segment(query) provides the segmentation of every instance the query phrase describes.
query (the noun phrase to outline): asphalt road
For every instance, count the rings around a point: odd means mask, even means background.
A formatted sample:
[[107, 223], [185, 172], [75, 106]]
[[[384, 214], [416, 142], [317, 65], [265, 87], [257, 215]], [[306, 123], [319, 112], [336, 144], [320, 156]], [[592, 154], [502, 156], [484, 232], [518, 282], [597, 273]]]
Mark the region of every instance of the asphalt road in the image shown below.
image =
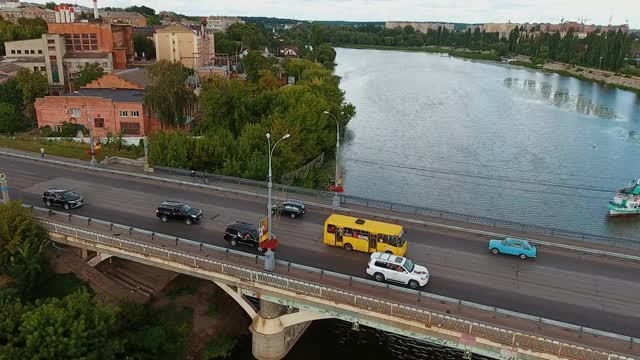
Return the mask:
[[[408, 252], [407, 257], [429, 268], [432, 278], [424, 290], [438, 294], [625, 335], [640, 337], [640, 264], [630, 263], [544, 249], [539, 250], [538, 258], [522, 261], [514, 257], [490, 255], [487, 250], [488, 237], [409, 225], [407, 229]], [[33, 205], [42, 206], [41, 193], [48, 187], [66, 188], [82, 193], [87, 205], [71, 211], [80, 215], [92, 217], [221, 246], [228, 246], [222, 236], [226, 224], [238, 220], [257, 223], [266, 213], [266, 200], [206, 190], [193, 187], [98, 173], [8, 157], [0, 156], [0, 171], [7, 174], [11, 197]], [[350, 252], [322, 244], [322, 228], [329, 211], [320, 209], [310, 209], [303, 218], [295, 219], [275, 217], [273, 231], [278, 234], [281, 245], [276, 255], [279, 259], [347, 274], [364, 277], [369, 254]], [[203, 210], [203, 222], [190, 226], [176, 222], [163, 224], [154, 216], [157, 205], [164, 200], [178, 200], [187, 202]]]

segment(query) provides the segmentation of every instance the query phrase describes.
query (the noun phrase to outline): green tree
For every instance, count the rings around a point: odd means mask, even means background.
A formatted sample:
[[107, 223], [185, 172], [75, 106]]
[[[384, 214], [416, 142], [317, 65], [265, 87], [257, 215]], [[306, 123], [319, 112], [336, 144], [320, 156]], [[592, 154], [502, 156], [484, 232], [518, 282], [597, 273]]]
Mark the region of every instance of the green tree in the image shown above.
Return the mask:
[[97, 63], [88, 63], [83, 66], [81, 66], [77, 77], [74, 81], [74, 85], [76, 88], [80, 88], [104, 75], [104, 69]]
[[18, 71], [16, 76], [17, 86], [21, 92], [27, 115], [32, 122], [36, 120], [35, 109], [33, 104], [36, 98], [44, 97], [49, 91], [49, 87], [47, 77], [39, 72], [34, 72], [29, 69], [23, 68]]
[[159, 25], [161, 24], [160, 19], [161, 18], [157, 15], [153, 15], [151, 16], [147, 16], [146, 19], [146, 25], [149, 26], [154, 26]]
[[13, 104], [5, 103], [0, 103], [0, 133], [7, 134], [11, 135], [20, 130], [24, 129], [24, 122], [22, 117], [19, 111]]
[[7, 103], [13, 105], [17, 109], [21, 111], [24, 109], [24, 105], [21, 91], [18, 87], [17, 79], [13, 78], [11, 78], [0, 84], [0, 103]]
[[145, 91], [144, 101], [146, 110], [150, 113], [155, 114], [163, 125], [173, 127], [178, 127], [183, 126], [186, 120], [186, 116], [190, 114], [196, 103], [196, 98], [192, 89], [188, 87], [186, 83], [191, 71], [183, 66], [181, 63], [174, 63], [164, 60], [162, 60], [146, 68], [152, 82]]
[[142, 53], [148, 59], [156, 59], [156, 54], [155, 45], [153, 41], [147, 38], [141, 33], [136, 33], [133, 38], [134, 42], [134, 47], [139, 56], [142, 56]]
[[259, 51], [255, 50], [251, 50], [247, 55], [243, 57], [241, 62], [245, 72], [248, 80], [254, 83], [258, 81], [260, 71], [265, 70], [271, 69], [273, 62], [269, 59], [261, 55]]
[[157, 13], [154, 9], [144, 6], [130, 6], [125, 9], [125, 11], [130, 12], [136, 12], [145, 16], [153, 16]]
[[57, 6], [55, 2], [46, 2], [45, 4], [45, 8], [52, 10], [55, 10], [56, 5]]

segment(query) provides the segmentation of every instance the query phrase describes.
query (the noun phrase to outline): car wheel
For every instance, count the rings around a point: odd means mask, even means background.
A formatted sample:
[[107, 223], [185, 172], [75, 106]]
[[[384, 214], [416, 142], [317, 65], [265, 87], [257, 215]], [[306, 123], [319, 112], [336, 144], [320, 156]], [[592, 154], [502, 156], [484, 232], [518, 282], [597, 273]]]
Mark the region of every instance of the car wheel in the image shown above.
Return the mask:
[[493, 255], [497, 255], [501, 252], [496, 248], [493, 248], [492, 250], [491, 248], [491, 252]]
[[420, 287], [418, 282], [414, 280], [410, 280], [408, 284], [410, 288], [415, 290], [419, 288]]
[[521, 254], [519, 255], [520, 259], [525, 260], [527, 259], [527, 256], [525, 254]]
[[353, 250], [353, 246], [351, 244], [347, 243], [345, 244], [344, 245], [344, 249], [347, 251], [351, 251]]
[[51, 201], [49, 200], [46, 201], [46, 206], [49, 207], [53, 206], [52, 205]]
[[190, 218], [186, 218], [185, 222], [187, 226], [188, 225], [191, 225], [192, 223], [192, 219]]
[[165, 223], [169, 220], [168, 219], [167, 217], [163, 215], [164, 216], [160, 216], [162, 217], [160, 218], [163, 223]]
[[297, 218], [296, 217], [296, 214], [292, 213], [291, 215], [290, 213], [290, 217], [293, 219]]
[[379, 282], [383, 282], [385, 279], [384, 275], [380, 273], [375, 273], [374, 276], [375, 280]]
[[70, 208], [70, 205], [67, 203], [64, 204], [64, 209], [67, 210], [71, 209]]
[[233, 239], [230, 241], [230, 245], [234, 247], [237, 246], [237, 240]]

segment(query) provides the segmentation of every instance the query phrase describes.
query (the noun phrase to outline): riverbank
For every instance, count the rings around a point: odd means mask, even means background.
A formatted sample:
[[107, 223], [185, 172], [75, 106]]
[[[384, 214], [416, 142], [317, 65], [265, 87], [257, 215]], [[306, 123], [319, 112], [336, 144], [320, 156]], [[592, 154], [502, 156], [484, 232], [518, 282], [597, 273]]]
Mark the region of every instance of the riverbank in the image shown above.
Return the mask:
[[[640, 77], [608, 71], [555, 62], [540, 64], [522, 61], [511, 61], [510, 65], [521, 66], [550, 73], [554, 73], [587, 81], [597, 82], [605, 86], [610, 86], [624, 90], [630, 91], [640, 95]], [[495, 53], [488, 51], [476, 51], [465, 49], [459, 49], [448, 47], [434, 47], [430, 46], [420, 47], [369, 45], [337, 44], [332, 45], [340, 48], [361, 49], [386, 50], [414, 52], [439, 53], [460, 58], [500, 62], [501, 58]]]

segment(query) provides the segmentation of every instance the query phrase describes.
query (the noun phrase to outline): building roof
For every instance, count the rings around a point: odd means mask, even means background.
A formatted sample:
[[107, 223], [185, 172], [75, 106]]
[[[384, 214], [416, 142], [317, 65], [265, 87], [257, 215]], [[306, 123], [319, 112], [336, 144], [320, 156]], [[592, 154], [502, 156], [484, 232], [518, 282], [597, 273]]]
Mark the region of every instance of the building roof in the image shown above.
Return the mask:
[[143, 87], [143, 88], [151, 84], [152, 82], [145, 68], [131, 68], [113, 74], [127, 81]]
[[78, 90], [79, 94], [73, 93], [68, 94], [67, 96], [74, 96], [97, 97], [103, 98], [110, 99], [115, 102], [138, 103], [144, 103], [144, 91], [140, 90], [122, 89], [101, 89], [87, 88], [83, 88]]
[[24, 56], [20, 57], [7, 57], [3, 60], [2, 61], [3, 64], [12, 63], [44, 63], [45, 61], [45, 57], [43, 56]]
[[0, 74], [0, 83], [8, 79], [9, 78], [11, 77], [9, 76], [4, 74]]
[[180, 24], [174, 23], [172, 23], [172, 24], [161, 29], [156, 30], [157, 33], [173, 33], [177, 32], [186, 33], [192, 33], [192, 30], [185, 26]]
[[102, 53], [80, 52], [67, 52], [64, 56], [65, 59], [108, 59], [109, 57], [109, 53]]
[[16, 72], [22, 68], [22, 67], [12, 63], [0, 63], [0, 72], [7, 73], [9, 73]]
[[113, 11], [99, 11], [99, 16], [101, 16], [105, 18], [144, 18], [144, 16], [136, 12]]

